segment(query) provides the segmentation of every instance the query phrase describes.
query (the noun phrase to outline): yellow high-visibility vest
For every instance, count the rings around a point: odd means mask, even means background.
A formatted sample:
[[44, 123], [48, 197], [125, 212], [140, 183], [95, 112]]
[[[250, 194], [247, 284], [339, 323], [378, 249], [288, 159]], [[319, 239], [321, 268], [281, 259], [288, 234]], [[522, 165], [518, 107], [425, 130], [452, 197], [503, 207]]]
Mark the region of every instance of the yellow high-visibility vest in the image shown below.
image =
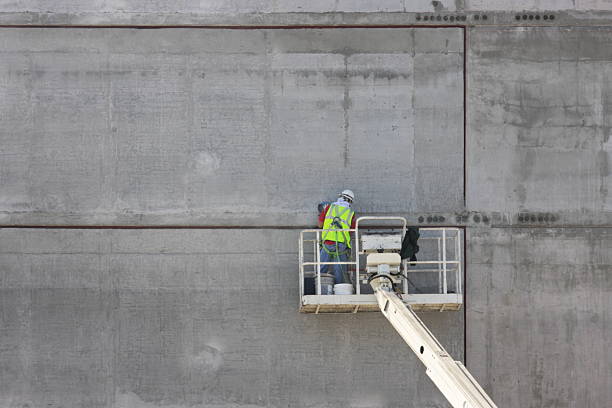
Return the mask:
[[351, 224], [354, 213], [350, 208], [334, 204], [331, 204], [325, 216], [322, 235], [322, 241], [333, 241], [341, 243], [346, 243], [347, 247], [351, 249], [350, 236], [349, 231], [324, 231], [327, 230], [341, 229], [346, 230], [350, 229]]

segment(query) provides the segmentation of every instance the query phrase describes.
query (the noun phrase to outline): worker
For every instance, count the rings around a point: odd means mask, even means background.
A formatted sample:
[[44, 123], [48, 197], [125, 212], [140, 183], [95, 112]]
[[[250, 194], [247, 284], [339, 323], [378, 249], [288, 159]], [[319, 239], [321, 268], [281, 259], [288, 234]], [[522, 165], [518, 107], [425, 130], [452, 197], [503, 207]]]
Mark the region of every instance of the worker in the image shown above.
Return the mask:
[[[351, 207], [354, 200], [354, 193], [347, 189], [340, 193], [337, 201], [327, 205], [320, 214], [319, 218], [318, 227], [323, 229], [321, 236], [320, 262], [347, 262], [351, 251], [351, 238], [348, 229], [355, 229], [355, 214]], [[320, 273], [328, 273], [329, 267], [332, 268], [335, 284], [349, 282], [346, 265], [337, 265], [320, 265]], [[332, 231], [334, 230], [346, 230], [344, 231]]]

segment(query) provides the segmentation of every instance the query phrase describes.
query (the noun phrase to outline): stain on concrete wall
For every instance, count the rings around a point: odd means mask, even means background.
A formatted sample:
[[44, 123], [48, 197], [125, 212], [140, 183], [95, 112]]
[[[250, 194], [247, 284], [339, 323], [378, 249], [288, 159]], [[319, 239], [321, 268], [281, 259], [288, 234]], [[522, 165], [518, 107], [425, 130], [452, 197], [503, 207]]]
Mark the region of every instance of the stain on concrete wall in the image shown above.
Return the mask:
[[491, 393], [498, 406], [553, 406], [557, 407], [596, 406], [612, 399], [610, 386], [610, 322], [612, 307], [610, 271], [612, 267], [612, 229], [601, 228], [517, 229], [470, 230], [468, 238], [469, 272], [467, 286], [468, 307], [467, 359], [470, 369]]
[[473, 29], [470, 33], [469, 70], [470, 74], [469, 109], [468, 167], [469, 179], [467, 194], [468, 206], [485, 210], [510, 211], [530, 210], [537, 211], [611, 211], [612, 205], [608, 192], [612, 185], [608, 165], [609, 161], [612, 105], [610, 97], [612, 93], [611, 76], [612, 47], [609, 42], [610, 28], [548, 28]]
[[[608, 168], [611, 106], [609, 102], [612, 52], [608, 27], [491, 28], [469, 29], [468, 73], [467, 207], [485, 210], [519, 212], [519, 222], [534, 223], [547, 216], [557, 218], [561, 214], [582, 213], [592, 220], [612, 209], [608, 192], [611, 181]], [[467, 288], [467, 365], [490, 391], [499, 406], [551, 406], [562, 407], [606, 405], [610, 399], [609, 322], [611, 282], [609, 253], [611, 244], [609, 223], [599, 228], [516, 228], [468, 229]]]

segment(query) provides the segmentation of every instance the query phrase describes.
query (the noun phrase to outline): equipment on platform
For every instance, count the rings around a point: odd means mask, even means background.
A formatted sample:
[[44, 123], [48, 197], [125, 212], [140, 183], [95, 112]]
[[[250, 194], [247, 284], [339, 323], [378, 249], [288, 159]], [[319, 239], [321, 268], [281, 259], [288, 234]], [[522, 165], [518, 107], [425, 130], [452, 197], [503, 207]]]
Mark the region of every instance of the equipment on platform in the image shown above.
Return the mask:
[[339, 284], [335, 284], [333, 290], [334, 294], [339, 295], [352, 295], [353, 293], [353, 284], [341, 283]]
[[334, 280], [334, 276], [330, 274], [321, 273], [316, 276], [315, 282], [318, 295], [333, 295]]
[[[353, 257], [345, 262], [320, 262], [318, 248], [320, 244], [320, 230], [305, 230], [300, 233], [300, 311], [307, 313], [339, 313], [380, 310], [426, 367], [426, 373], [454, 408], [496, 408], [495, 404], [460, 361], [454, 361], [412, 309], [431, 310], [458, 310], [462, 304], [461, 289], [461, 231], [457, 228], [420, 228], [419, 261], [402, 260], [399, 253], [407, 230], [407, 220], [402, 217], [360, 217], [356, 222], [356, 228], [349, 231], [355, 234]], [[304, 278], [308, 275], [320, 276], [320, 264], [345, 264], [352, 269], [352, 280], [357, 294], [337, 294], [325, 296], [304, 294]], [[360, 221], [394, 222], [402, 221], [401, 229], [395, 225], [378, 225], [359, 229]], [[313, 244], [312, 260], [308, 260], [310, 252], [305, 249], [308, 244]], [[362, 283], [365, 291], [369, 287], [373, 293], [362, 293]], [[322, 293], [319, 285], [316, 293]], [[420, 273], [424, 279], [416, 278]], [[348, 293], [344, 287], [341, 293]], [[317, 279], [318, 286], [322, 279]]]

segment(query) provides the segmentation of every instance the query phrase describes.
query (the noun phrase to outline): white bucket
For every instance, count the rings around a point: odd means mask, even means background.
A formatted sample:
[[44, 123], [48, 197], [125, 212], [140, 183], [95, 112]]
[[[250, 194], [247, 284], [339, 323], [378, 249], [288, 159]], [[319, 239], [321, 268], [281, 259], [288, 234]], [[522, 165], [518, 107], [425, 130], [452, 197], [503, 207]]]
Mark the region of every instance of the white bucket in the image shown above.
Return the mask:
[[353, 294], [353, 285], [349, 283], [343, 283], [341, 284], [335, 284], [334, 287], [334, 294], [339, 295], [349, 295]]
[[315, 282], [315, 289], [317, 292], [317, 294], [324, 295], [332, 295], [333, 293], [334, 280], [334, 276], [330, 274], [320, 274], [321, 279], [321, 293], [318, 293], [318, 286], [319, 276], [316, 277]]

